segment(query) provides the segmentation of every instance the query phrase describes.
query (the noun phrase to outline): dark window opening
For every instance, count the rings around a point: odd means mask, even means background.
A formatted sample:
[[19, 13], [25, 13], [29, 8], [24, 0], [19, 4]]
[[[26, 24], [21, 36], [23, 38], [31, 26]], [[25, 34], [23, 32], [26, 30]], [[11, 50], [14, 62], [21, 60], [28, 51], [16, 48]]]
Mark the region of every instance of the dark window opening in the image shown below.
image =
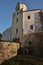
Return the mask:
[[29, 41], [29, 45], [31, 45], [31, 41]]
[[16, 33], [18, 33], [18, 29], [16, 29]]
[[16, 21], [18, 22], [18, 17]]
[[30, 19], [30, 16], [28, 16], [28, 19]]
[[33, 31], [33, 25], [32, 25], [30, 27]]

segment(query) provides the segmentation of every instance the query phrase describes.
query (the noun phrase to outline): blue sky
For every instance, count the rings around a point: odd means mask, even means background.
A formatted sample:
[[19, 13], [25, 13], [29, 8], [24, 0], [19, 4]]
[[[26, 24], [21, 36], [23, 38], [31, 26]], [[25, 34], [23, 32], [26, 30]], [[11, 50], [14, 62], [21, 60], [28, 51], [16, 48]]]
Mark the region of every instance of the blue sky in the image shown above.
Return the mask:
[[0, 0], [0, 31], [1, 33], [6, 29], [10, 27], [12, 23], [12, 20], [13, 12], [15, 12], [15, 7], [18, 1], [26, 4], [28, 8], [28, 10], [33, 9], [42, 9], [43, 11], [43, 0]]

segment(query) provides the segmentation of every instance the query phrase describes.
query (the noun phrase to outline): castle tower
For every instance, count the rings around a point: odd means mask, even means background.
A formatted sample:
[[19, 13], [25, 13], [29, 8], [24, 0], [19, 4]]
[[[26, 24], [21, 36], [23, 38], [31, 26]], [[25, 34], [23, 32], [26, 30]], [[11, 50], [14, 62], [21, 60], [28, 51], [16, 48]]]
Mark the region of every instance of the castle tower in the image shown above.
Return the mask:
[[12, 40], [16, 40], [15, 39], [20, 41], [22, 44], [23, 38], [23, 11], [27, 11], [27, 8], [25, 4], [21, 3], [18, 2], [17, 4], [15, 13], [13, 13], [13, 17], [12, 26]]
[[28, 46], [30, 44], [28, 43], [27, 45], [27, 41], [25, 44], [26, 36], [27, 35], [28, 35], [32, 33], [36, 33], [42, 31], [41, 27], [40, 14], [41, 10], [27, 10], [27, 6], [25, 4], [21, 3], [17, 3], [15, 14], [14, 12], [13, 14], [12, 27], [12, 40], [16, 41], [20, 41], [21, 42], [21, 46]]
[[16, 7], [16, 11], [22, 10], [23, 11], [27, 11], [27, 6], [25, 4], [21, 3], [18, 2]]

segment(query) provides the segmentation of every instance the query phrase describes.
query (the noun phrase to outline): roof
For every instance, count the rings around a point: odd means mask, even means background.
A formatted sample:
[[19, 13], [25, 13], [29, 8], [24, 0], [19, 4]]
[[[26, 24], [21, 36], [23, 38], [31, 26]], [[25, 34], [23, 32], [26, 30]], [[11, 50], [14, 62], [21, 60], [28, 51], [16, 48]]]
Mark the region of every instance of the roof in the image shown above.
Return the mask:
[[37, 10], [43, 11], [43, 10], [39, 9], [34, 9], [25, 11], [24, 12], [34, 11], [38, 11]]

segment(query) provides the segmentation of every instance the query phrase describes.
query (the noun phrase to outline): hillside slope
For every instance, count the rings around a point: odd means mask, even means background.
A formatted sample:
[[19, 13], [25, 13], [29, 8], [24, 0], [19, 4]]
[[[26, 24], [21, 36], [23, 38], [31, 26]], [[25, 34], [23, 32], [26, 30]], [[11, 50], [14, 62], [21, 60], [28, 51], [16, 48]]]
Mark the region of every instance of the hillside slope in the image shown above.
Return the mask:
[[6, 61], [2, 64], [0, 65], [43, 65], [43, 59], [42, 58], [38, 58], [34, 56], [28, 56], [24, 55], [26, 56], [19, 55], [17, 56], [12, 58]]

